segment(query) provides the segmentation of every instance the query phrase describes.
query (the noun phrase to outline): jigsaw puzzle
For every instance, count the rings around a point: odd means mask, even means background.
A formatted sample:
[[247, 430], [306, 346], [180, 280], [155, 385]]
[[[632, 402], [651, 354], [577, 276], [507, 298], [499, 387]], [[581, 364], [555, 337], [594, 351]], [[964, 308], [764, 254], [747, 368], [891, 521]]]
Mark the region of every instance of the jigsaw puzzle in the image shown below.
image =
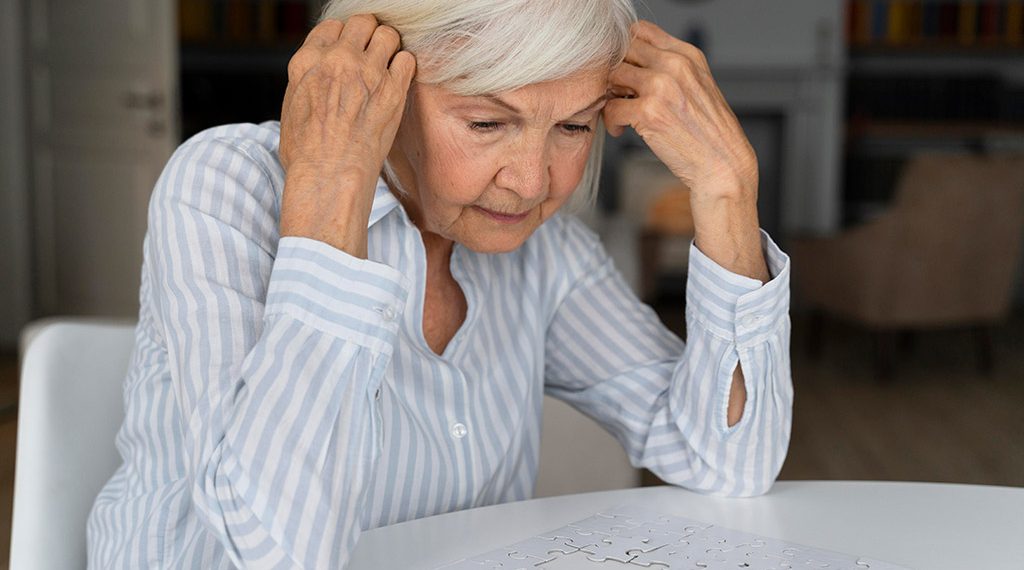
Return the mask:
[[635, 506], [620, 506], [503, 548], [442, 566], [443, 570], [478, 570], [489, 569], [512, 570], [624, 570], [646, 568], [653, 570], [909, 570], [904, 567], [867, 558], [848, 555], [755, 535], [680, 517], [666, 515]]

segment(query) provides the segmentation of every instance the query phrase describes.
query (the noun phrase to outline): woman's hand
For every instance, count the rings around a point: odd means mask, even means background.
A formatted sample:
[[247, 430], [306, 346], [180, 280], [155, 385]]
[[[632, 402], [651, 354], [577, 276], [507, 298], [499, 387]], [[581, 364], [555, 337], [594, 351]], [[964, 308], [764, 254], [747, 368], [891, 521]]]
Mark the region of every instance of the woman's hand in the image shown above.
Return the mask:
[[374, 15], [357, 15], [344, 22], [327, 20], [315, 26], [288, 64], [289, 81], [282, 108], [279, 156], [287, 175], [281, 214], [281, 236], [294, 235], [316, 239], [360, 257], [366, 257], [366, 228], [377, 179], [392, 144], [402, 116], [408, 91], [416, 69], [415, 58], [408, 52], [400, 50], [400, 36], [394, 28], [379, 25]]
[[756, 155], [737, 119], [715, 83], [703, 53], [695, 46], [673, 37], [650, 22], [642, 21], [633, 25], [633, 39], [624, 62], [612, 71], [609, 78], [612, 95], [602, 113], [610, 135], [619, 136], [627, 125], [633, 127], [655, 154], [690, 190], [696, 242], [703, 253], [730, 271], [765, 281], [770, 279], [763, 256], [757, 214], [758, 167]]
[[[704, 254], [728, 271], [768, 282], [771, 278], [763, 254], [756, 206], [758, 182], [758, 168], [756, 156], [737, 119], [712, 78], [706, 58], [698, 48], [673, 37], [650, 22], [641, 21], [634, 25], [632, 42], [625, 61], [610, 74], [611, 92], [619, 97], [608, 100], [604, 112], [604, 120], [610, 134], [618, 137], [626, 126], [632, 126], [661, 161], [690, 189], [695, 231], [695, 243]], [[727, 425], [733, 426], [741, 419], [747, 396], [742, 368], [738, 365], [732, 375], [729, 397]]]
[[726, 102], [711, 74], [706, 58], [699, 49], [668, 34], [653, 23], [641, 21], [633, 25], [633, 40], [624, 62], [611, 72], [610, 81], [612, 93], [618, 96], [609, 100], [604, 111], [604, 119], [610, 134], [618, 137], [627, 125], [633, 127], [657, 156], [691, 191], [724, 194], [756, 193], [758, 172], [756, 156], [735, 115]]

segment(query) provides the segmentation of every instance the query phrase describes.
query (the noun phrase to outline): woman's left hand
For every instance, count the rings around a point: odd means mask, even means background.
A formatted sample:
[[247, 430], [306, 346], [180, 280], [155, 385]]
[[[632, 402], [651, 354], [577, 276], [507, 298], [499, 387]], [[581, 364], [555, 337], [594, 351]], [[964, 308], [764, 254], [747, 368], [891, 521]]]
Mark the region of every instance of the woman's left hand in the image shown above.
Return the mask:
[[700, 49], [667, 33], [653, 23], [640, 21], [632, 27], [633, 40], [624, 62], [612, 71], [609, 80], [613, 97], [606, 104], [603, 114], [606, 127], [612, 136], [618, 136], [630, 125], [675, 176], [690, 188], [695, 207], [706, 198], [752, 199], [756, 202], [758, 171], [756, 155], [733, 112], [726, 102], [712, 77], [706, 58]]
[[[762, 250], [757, 213], [758, 166], [756, 155], [734, 114], [712, 78], [706, 58], [698, 48], [672, 36], [650, 22], [641, 21], [633, 25], [631, 45], [624, 62], [611, 72], [609, 80], [613, 98], [607, 102], [603, 112], [605, 125], [613, 136], [619, 136], [627, 125], [633, 127], [655, 154], [691, 191], [690, 198], [695, 230], [695, 242], [702, 252], [727, 270], [766, 282], [771, 279]], [[742, 367], [733, 370], [729, 394], [728, 426], [735, 425], [741, 418], [747, 397]]]
[[655, 154], [689, 190], [696, 244], [703, 253], [729, 271], [766, 282], [771, 279], [762, 250], [757, 208], [758, 174], [757, 157], [734, 114], [712, 78], [706, 58], [697, 47], [673, 37], [650, 22], [640, 21], [631, 28], [633, 38], [625, 61], [611, 72], [609, 81], [612, 94], [603, 111], [605, 125], [613, 136], [619, 136], [627, 125], [633, 127]]

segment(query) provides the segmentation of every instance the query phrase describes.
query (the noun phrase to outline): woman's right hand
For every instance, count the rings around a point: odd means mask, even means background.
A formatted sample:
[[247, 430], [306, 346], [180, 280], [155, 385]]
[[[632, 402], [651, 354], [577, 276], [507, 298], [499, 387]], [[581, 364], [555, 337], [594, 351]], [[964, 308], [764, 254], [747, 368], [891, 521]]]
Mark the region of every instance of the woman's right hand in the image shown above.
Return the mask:
[[279, 157], [287, 175], [281, 212], [280, 235], [306, 237], [319, 240], [358, 257], [366, 258], [366, 227], [379, 174], [391, 147], [402, 116], [408, 91], [416, 68], [415, 58], [408, 51], [400, 51], [400, 36], [393, 27], [379, 25], [373, 15], [357, 15], [346, 21], [326, 20], [315, 26], [288, 64], [289, 81], [282, 106]]

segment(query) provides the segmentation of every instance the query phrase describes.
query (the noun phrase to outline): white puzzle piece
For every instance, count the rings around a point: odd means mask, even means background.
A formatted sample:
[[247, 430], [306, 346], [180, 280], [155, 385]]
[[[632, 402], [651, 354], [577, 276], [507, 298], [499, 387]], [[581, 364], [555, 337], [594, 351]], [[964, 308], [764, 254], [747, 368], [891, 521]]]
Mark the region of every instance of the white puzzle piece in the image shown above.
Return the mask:
[[910, 570], [891, 563], [811, 547], [752, 534], [681, 517], [667, 515], [639, 507], [627, 505], [609, 509], [581, 520], [512, 545], [441, 567], [447, 570], [479, 570], [488, 568], [504, 570], [639, 570], [643, 568], [660, 570]]

